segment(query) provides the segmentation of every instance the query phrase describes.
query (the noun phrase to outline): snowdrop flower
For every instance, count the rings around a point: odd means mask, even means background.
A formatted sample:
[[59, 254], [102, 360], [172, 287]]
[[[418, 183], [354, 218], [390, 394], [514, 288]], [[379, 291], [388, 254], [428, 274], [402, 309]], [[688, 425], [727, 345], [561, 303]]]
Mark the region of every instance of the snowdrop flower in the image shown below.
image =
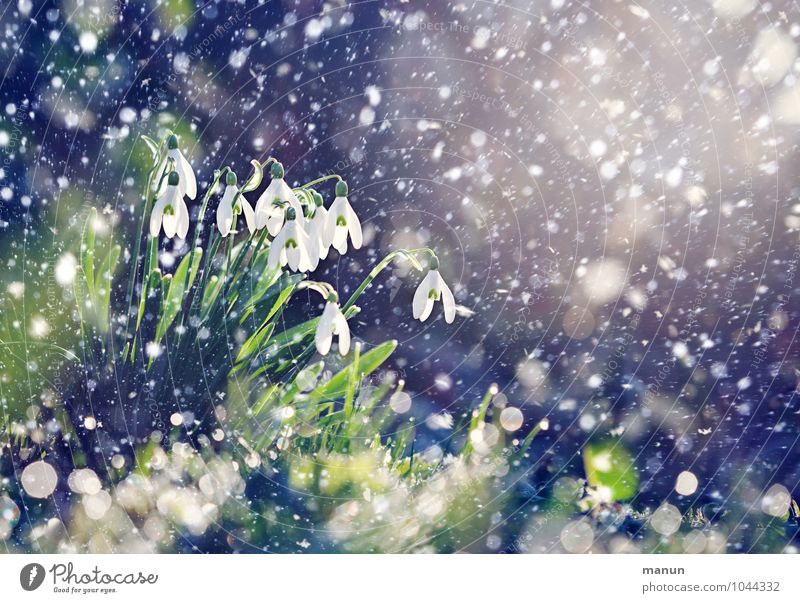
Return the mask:
[[311, 271], [316, 267], [309, 253], [309, 241], [308, 236], [298, 222], [297, 217], [297, 212], [294, 207], [289, 207], [286, 211], [286, 223], [271, 243], [268, 258], [268, 267], [272, 269], [284, 266], [288, 264], [291, 270], [298, 271]]
[[311, 248], [311, 254], [317, 258], [317, 261], [324, 259], [328, 256], [330, 241], [327, 236], [328, 210], [324, 207], [322, 196], [316, 191], [312, 191], [315, 207], [313, 215], [307, 221], [307, 234], [308, 232]]
[[172, 171], [168, 176], [166, 189], [159, 196], [152, 210], [150, 221], [150, 233], [152, 237], [157, 237], [162, 226], [167, 237], [172, 238], [177, 234], [179, 238], [185, 239], [189, 228], [189, 213], [180, 188], [180, 177], [176, 171]]
[[430, 262], [429, 271], [416, 290], [413, 300], [413, 318], [425, 321], [431, 314], [435, 302], [441, 298], [444, 310], [445, 322], [450, 323], [454, 322], [456, 310], [454, 297], [451, 291], [438, 272], [439, 263], [437, 257], [433, 257]]
[[275, 236], [280, 232], [284, 223], [287, 207], [293, 207], [299, 216], [299, 220], [303, 220], [302, 206], [291, 188], [284, 180], [284, 170], [282, 164], [275, 162], [271, 168], [272, 181], [257, 200], [255, 210], [256, 228], [260, 230], [266, 226], [270, 235]]
[[[186, 159], [178, 147], [178, 141], [177, 136], [171, 135], [168, 140], [168, 151], [157, 173], [160, 175], [166, 167], [168, 159], [172, 161], [172, 169], [178, 173], [180, 179], [179, 189], [181, 197], [187, 196], [191, 199], [195, 199], [197, 194], [197, 187], [195, 175], [192, 167]], [[164, 192], [164, 187], [163, 180], [159, 190], [159, 195]]]
[[253, 209], [245, 198], [240, 194], [237, 185], [237, 176], [232, 172], [228, 172], [226, 176], [226, 186], [221, 200], [217, 210], [217, 226], [223, 238], [227, 237], [231, 230], [233, 222], [234, 216], [243, 213], [249, 230], [251, 234], [255, 231], [255, 215]]
[[344, 357], [349, 352], [351, 340], [350, 330], [347, 321], [338, 304], [338, 297], [336, 293], [331, 293], [328, 297], [325, 307], [321, 316], [316, 330], [315, 337], [316, 348], [321, 355], [327, 355], [331, 348], [334, 335], [338, 336], [339, 353]]
[[347, 199], [348, 187], [344, 180], [336, 183], [336, 197], [328, 212], [327, 239], [334, 248], [342, 255], [347, 252], [347, 239], [349, 234], [354, 249], [359, 249], [362, 244], [362, 233], [360, 221]]

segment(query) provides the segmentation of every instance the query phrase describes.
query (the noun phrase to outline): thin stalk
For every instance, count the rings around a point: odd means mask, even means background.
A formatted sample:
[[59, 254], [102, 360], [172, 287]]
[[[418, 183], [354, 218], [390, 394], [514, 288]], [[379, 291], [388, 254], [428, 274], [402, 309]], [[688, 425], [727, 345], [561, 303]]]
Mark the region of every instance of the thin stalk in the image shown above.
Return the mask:
[[315, 291], [321, 295], [325, 300], [332, 294], [337, 293], [329, 283], [317, 281], [303, 280], [297, 286], [297, 290], [310, 289]]
[[161, 156], [163, 148], [163, 141], [162, 143], [154, 165], [148, 173], [144, 191], [144, 202], [138, 225], [133, 258], [134, 264], [130, 274], [126, 298], [126, 339], [129, 331], [128, 326], [134, 287], [138, 277], [139, 257], [141, 249], [142, 234], [146, 216], [150, 211], [154, 197], [150, 194], [153, 178], [157, 169], [161, 162]]
[[[489, 404], [492, 399], [497, 393], [497, 386], [493, 384], [486, 392], [477, 410], [473, 414], [469, 429], [470, 433], [485, 421], [486, 416]], [[467, 441], [461, 453], [467, 458], [470, 456], [473, 449], [470, 438]]]
[[361, 347], [360, 342], [356, 342], [354, 349], [354, 358], [351, 367], [351, 372], [347, 386], [343, 409], [345, 417], [349, 419], [352, 417], [354, 409], [354, 402], [355, 392], [357, 385], [361, 380], [361, 376], [359, 372], [360, 354]]
[[539, 421], [534, 428], [533, 427], [524, 440], [521, 444], [515, 456], [517, 458], [522, 458], [527, 451], [530, 447], [536, 437], [543, 429], [543, 422]]
[[303, 189], [308, 188], [324, 181], [335, 178], [340, 181], [344, 179], [340, 175], [336, 174], [331, 174], [324, 176], [302, 185], [298, 188]]
[[[226, 298], [233, 286], [239, 279], [241, 274], [240, 269], [246, 256], [252, 247], [252, 252], [251, 259], [259, 252], [261, 247], [266, 239], [268, 232], [265, 230], [260, 236], [255, 245], [252, 245], [252, 238], [250, 244], [244, 245], [237, 256], [234, 260], [233, 267], [227, 289]], [[232, 307], [234, 301], [230, 301]], [[230, 306], [226, 312], [230, 311]]]
[[[211, 197], [216, 190], [221, 177], [231, 169], [226, 165], [223, 169], [215, 172], [215, 176], [211, 184], [207, 190], [204, 196], [198, 218], [192, 243], [190, 254], [189, 267], [193, 262], [193, 257], [196, 251], [198, 241], [203, 228], [203, 222], [208, 203]], [[184, 292], [188, 295], [187, 291], [191, 270], [187, 271], [184, 286]]]
[[422, 271], [423, 267], [413, 255], [420, 253], [427, 253], [433, 256], [434, 252], [430, 248], [424, 247], [410, 250], [402, 249], [396, 250], [391, 252], [378, 263], [350, 297], [342, 308], [343, 312], [353, 305], [364, 291], [372, 282], [395, 258], [404, 257], [412, 263], [416, 269]]

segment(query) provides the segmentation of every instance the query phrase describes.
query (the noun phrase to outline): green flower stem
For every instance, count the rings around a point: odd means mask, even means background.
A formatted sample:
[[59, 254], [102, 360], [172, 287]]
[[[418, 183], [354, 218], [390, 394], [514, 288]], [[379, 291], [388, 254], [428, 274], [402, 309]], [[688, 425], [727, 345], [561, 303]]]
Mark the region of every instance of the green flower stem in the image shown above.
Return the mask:
[[514, 458], [521, 459], [525, 454], [530, 447], [534, 440], [537, 436], [542, 430], [542, 423], [540, 420], [530, 431], [524, 440], [521, 444], [517, 452], [515, 453]]
[[330, 174], [307, 183], [300, 186], [299, 189], [304, 189], [309, 188], [317, 184], [325, 181], [331, 179], [335, 178], [340, 181], [344, 179], [340, 175], [336, 174]]
[[350, 366], [350, 375], [347, 384], [346, 392], [343, 409], [345, 415], [348, 419], [352, 418], [354, 410], [354, 404], [355, 392], [361, 381], [361, 376], [359, 372], [360, 354], [361, 346], [360, 342], [356, 342], [354, 346], [354, 356], [353, 361]]
[[[215, 172], [215, 176], [204, 197], [195, 230], [195, 233], [190, 254], [194, 255], [203, 225], [204, 218], [210, 198], [216, 190], [220, 181], [227, 173], [232, 171], [228, 165], [223, 168]], [[248, 178], [243, 185], [238, 191], [232, 202], [235, 206], [244, 189], [249, 185], [256, 174], [252, 173]], [[248, 245], [244, 245], [239, 255], [234, 261], [236, 266], [235, 271], [241, 263], [243, 257], [247, 250]], [[269, 156], [266, 161], [262, 164], [262, 169], [277, 159]], [[184, 286], [185, 291], [188, 285], [189, 274], [187, 271], [186, 281]], [[226, 247], [228, 251], [228, 261], [230, 261], [230, 248], [226, 242]], [[231, 227], [234, 231], [236, 222], [236, 216]], [[193, 261], [193, 256], [190, 260], [190, 266]]]
[[314, 203], [310, 191], [303, 188], [296, 188], [292, 190], [298, 197], [302, 204], [308, 205], [309, 207], [313, 207]]
[[[195, 229], [190, 255], [189, 265], [191, 266], [193, 262], [193, 257], [195, 253], [200, 235], [203, 228], [203, 224], [204, 218], [209, 201], [211, 197], [216, 190], [220, 180], [230, 169], [227, 165], [221, 170], [216, 170], [214, 179], [204, 195]], [[184, 284], [184, 292], [188, 294], [187, 289], [191, 270], [187, 272]]]
[[197, 310], [202, 308], [203, 297], [204, 297], [213, 260], [222, 239], [218, 234], [216, 230], [212, 229], [208, 244], [208, 253], [205, 254], [204, 263], [201, 274], [199, 276], [198, 294], [193, 298], [190, 312]]
[[250, 244], [244, 244], [234, 261], [232, 273], [226, 273], [226, 278], [230, 275], [230, 280], [228, 283], [228, 294], [233, 286], [239, 279], [241, 275], [240, 269], [247, 254], [250, 248], [253, 248], [252, 255], [254, 258], [261, 248], [268, 235], [268, 232], [265, 228], [254, 245], [253, 245], [251, 240]]
[[399, 257], [403, 257], [412, 263], [415, 268], [420, 271], [425, 270], [414, 255], [424, 253], [428, 254], [432, 257], [436, 257], [434, 251], [426, 247], [409, 250], [403, 249], [396, 250], [391, 252], [378, 263], [354, 292], [342, 308], [343, 312], [353, 305], [364, 291], [381, 272], [395, 259]]
[[[152, 207], [155, 197], [151, 193], [153, 178], [157, 169], [160, 164], [164, 146], [162, 141], [156, 160], [147, 177], [144, 192], [144, 196], [145, 202], [140, 216], [133, 256], [133, 266], [130, 272], [126, 298], [126, 340], [130, 331], [128, 327], [133, 293], [138, 276], [139, 260], [139, 256], [141, 249], [142, 234], [144, 230], [145, 219]], [[164, 174], [161, 175], [160, 182], [162, 181], [168, 166], [165, 165]]]
[[305, 280], [300, 282], [297, 287], [298, 290], [307, 289], [311, 289], [318, 292], [323, 298], [327, 299], [330, 294], [336, 294], [335, 289], [328, 283], [316, 281]]

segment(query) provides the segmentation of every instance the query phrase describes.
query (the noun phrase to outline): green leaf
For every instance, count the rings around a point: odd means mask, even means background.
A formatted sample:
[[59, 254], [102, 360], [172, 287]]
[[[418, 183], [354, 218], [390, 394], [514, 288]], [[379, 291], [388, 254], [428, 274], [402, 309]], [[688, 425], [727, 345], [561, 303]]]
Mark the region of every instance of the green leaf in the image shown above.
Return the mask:
[[264, 410], [267, 404], [279, 390], [280, 386], [281, 385], [276, 383], [268, 387], [262, 394], [253, 406], [252, 409], [252, 418], [258, 418]]
[[154, 238], [151, 237], [148, 242], [148, 247], [147, 254], [145, 258], [144, 276], [142, 282], [141, 297], [137, 315], [136, 330], [139, 330], [144, 313], [148, 290], [152, 284], [151, 281], [154, 273], [158, 270], [157, 265], [157, 261], [158, 247]]
[[272, 323], [264, 323], [242, 346], [237, 355], [234, 367], [232, 373], [238, 372], [247, 361], [253, 357], [259, 352], [264, 341], [268, 339], [274, 331], [275, 325]]
[[595, 488], [602, 489], [615, 501], [623, 501], [631, 498], [638, 492], [639, 478], [634, 459], [620, 439], [606, 439], [588, 444], [583, 451], [584, 467], [589, 485]]
[[[383, 364], [388, 357], [393, 353], [397, 346], [397, 340], [389, 340], [360, 355], [357, 366], [357, 375], [353, 375], [360, 381], [363, 376], [371, 373]], [[331, 378], [331, 380], [317, 388], [309, 396], [318, 400], [326, 400], [346, 396], [353, 371], [353, 365], [349, 365]]]
[[223, 279], [218, 277], [217, 275], [212, 275], [207, 282], [203, 292], [203, 298], [201, 301], [201, 312], [204, 321], [207, 318], [215, 302], [218, 298], [223, 285]]
[[95, 249], [96, 225], [97, 212], [95, 208], [91, 208], [83, 230], [80, 256], [81, 264], [86, 281], [87, 293], [94, 307], [95, 304], [95, 271], [94, 267]]
[[347, 381], [344, 405], [344, 410], [345, 414], [348, 418], [352, 415], [354, 398], [356, 390], [360, 384], [363, 373], [359, 372], [360, 366], [360, 351], [361, 347], [359, 343], [355, 343], [354, 348], [353, 361], [348, 368], [349, 373]]
[[[253, 285], [243, 280], [242, 285], [243, 293], [247, 292], [248, 288], [252, 289], [252, 293], [242, 307], [244, 308], [242, 322], [247, 318], [253, 310], [254, 306], [260, 302], [266, 296], [269, 291], [281, 278], [281, 270], [274, 270], [256, 271], [257, 276]], [[296, 282], [302, 281], [302, 275], [292, 275], [297, 277]]]
[[[255, 333], [244, 343], [237, 356], [235, 364], [239, 365], [251, 358], [260, 351], [262, 345], [272, 334], [274, 330], [274, 324], [269, 324], [269, 322], [279, 311], [283, 310], [286, 303], [296, 288], [296, 281], [286, 286], [276, 297], [270, 310]], [[235, 366], [233, 372], [237, 372], [242, 366]]]
[[319, 377], [324, 367], [324, 363], [320, 361], [304, 368], [298, 372], [295, 378], [289, 386], [283, 392], [279, 402], [279, 406], [284, 406], [292, 403], [296, 398], [298, 393], [310, 389], [309, 384], [314, 384]]
[[95, 287], [97, 294], [97, 308], [98, 326], [102, 332], [107, 332], [109, 327], [110, 298], [111, 294], [113, 276], [121, 253], [121, 246], [115, 245], [109, 251], [105, 259], [101, 265], [100, 272], [97, 276]]
[[194, 253], [188, 254], [184, 257], [171, 279], [162, 302], [162, 313], [156, 331], [155, 342], [159, 343], [175, 319], [184, 301], [185, 296], [191, 288], [203, 254], [202, 248], [197, 247]]
[[266, 317], [265, 321], [269, 320], [275, 316], [280, 309], [281, 311], [296, 288], [296, 283], [294, 282], [283, 289], [277, 297]]
[[141, 135], [140, 138], [145, 142], [149, 149], [154, 159], [158, 156], [159, 152], [159, 145], [151, 138], [145, 135]]

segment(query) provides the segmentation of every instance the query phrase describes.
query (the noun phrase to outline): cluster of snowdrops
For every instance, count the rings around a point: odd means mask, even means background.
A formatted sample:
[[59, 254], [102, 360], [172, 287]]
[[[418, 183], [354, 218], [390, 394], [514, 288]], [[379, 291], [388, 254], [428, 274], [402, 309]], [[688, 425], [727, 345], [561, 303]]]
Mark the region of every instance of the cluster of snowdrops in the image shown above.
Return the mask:
[[[361, 223], [348, 198], [348, 184], [337, 175], [326, 176], [294, 189], [286, 182], [284, 169], [281, 163], [270, 157], [262, 164], [253, 160], [254, 174], [240, 190], [235, 172], [225, 172], [225, 186], [216, 211], [216, 225], [223, 238], [236, 234], [238, 217], [242, 215], [250, 235], [266, 229], [271, 239], [268, 260], [268, 268], [288, 267], [292, 271], [313, 272], [333, 247], [341, 256], [347, 252], [348, 242], [357, 250], [363, 243]], [[150, 216], [149, 229], [152, 237], [158, 237], [162, 229], [166, 237], [184, 239], [188, 236], [190, 219], [186, 199], [193, 200], [197, 198], [197, 181], [192, 167], [180, 149], [176, 135], [170, 135], [167, 144], [168, 151], [157, 171], [161, 178], [154, 184], [157, 198]], [[428, 271], [416, 290], [413, 300], [413, 317], [423, 322], [431, 315], [436, 301], [441, 300], [446, 322], [453, 323], [456, 313], [456, 303], [452, 292], [440, 275], [438, 258], [431, 249], [419, 249], [428, 256]], [[350, 348], [350, 330], [335, 289], [327, 283], [313, 282], [308, 285], [325, 298], [326, 303], [315, 334], [316, 348], [324, 356], [331, 350], [334, 336], [338, 337], [339, 354], [346, 355]], [[335, 199], [327, 209], [322, 194], [310, 187], [332, 178], [336, 178]], [[260, 185], [262, 169], [270, 167], [271, 181], [252, 206], [244, 195]]]

